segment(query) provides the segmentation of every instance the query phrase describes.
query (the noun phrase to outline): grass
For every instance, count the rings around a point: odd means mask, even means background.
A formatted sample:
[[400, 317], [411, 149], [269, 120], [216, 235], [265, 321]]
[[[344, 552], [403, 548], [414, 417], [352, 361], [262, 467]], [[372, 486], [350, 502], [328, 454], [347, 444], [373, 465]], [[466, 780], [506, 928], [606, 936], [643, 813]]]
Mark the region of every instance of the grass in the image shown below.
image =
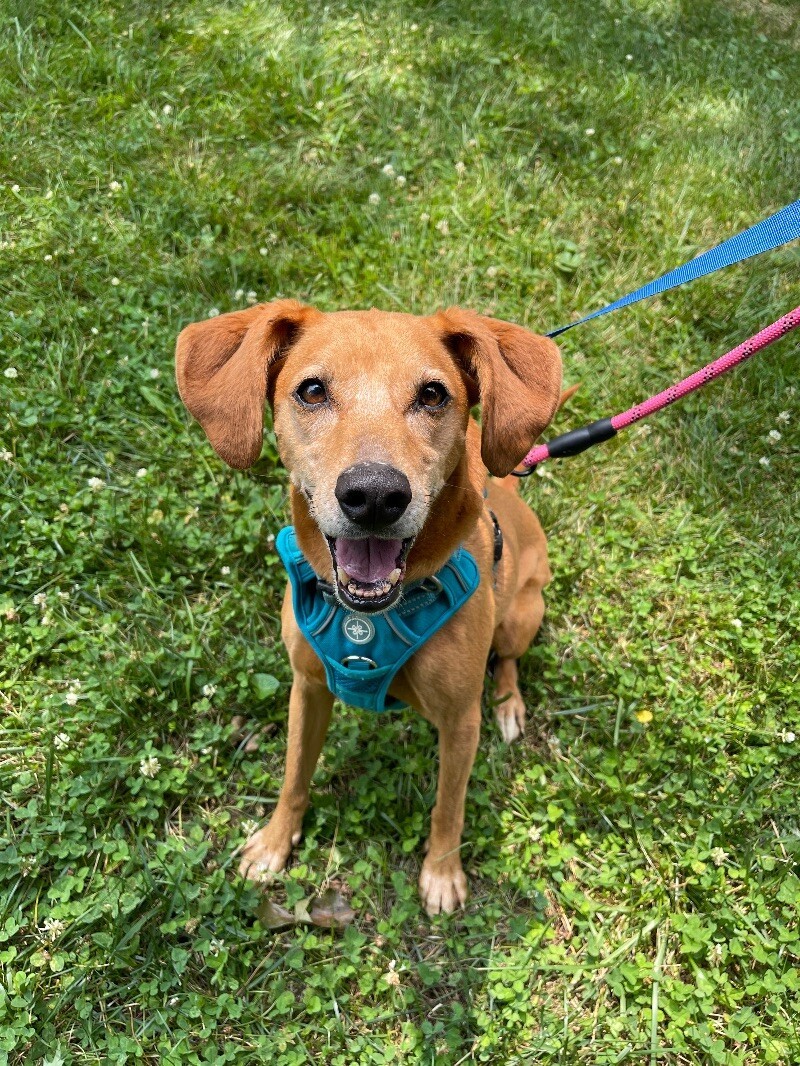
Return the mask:
[[[454, 301], [544, 329], [606, 302], [795, 199], [800, 123], [800, 24], [794, 4], [664, 0], [440, 3], [43, 4], [28, 0], [0, 7], [0, 334], [0, 704], [4, 713], [0, 754], [0, 1060], [12, 1063], [654, 1063], [792, 1064], [800, 1060], [800, 825], [797, 808], [800, 690], [798, 340], [789, 339], [665, 415], [583, 457], [548, 465], [527, 490], [549, 534], [554, 573], [543, 634], [523, 663], [530, 722], [525, 743], [507, 750], [488, 715], [468, 798], [464, 855], [473, 893], [466, 913], [428, 921], [414, 887], [435, 786], [434, 736], [412, 713], [383, 718], [339, 710], [317, 772], [304, 843], [272, 899], [292, 910], [330, 886], [348, 895], [357, 918], [341, 933], [305, 924], [268, 929], [259, 892], [236, 878], [234, 850], [274, 803], [281, 778], [289, 674], [277, 631], [283, 575], [270, 539], [286, 519], [286, 482], [269, 435], [257, 469], [238, 475], [223, 467], [179, 404], [170, 369], [175, 335], [186, 322], [283, 293], [331, 308], [373, 305], [424, 312]], [[618, 410], [711, 359], [800, 302], [796, 245], [575, 331], [563, 340], [567, 380], [584, 386], [556, 423], [559, 431]]]

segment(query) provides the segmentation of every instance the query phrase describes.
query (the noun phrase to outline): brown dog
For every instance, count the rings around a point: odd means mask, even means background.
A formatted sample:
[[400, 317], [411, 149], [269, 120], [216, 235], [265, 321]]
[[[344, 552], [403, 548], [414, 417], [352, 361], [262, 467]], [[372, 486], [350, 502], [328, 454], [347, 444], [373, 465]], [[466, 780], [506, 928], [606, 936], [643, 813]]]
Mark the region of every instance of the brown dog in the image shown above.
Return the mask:
[[[490, 650], [495, 652], [496, 717], [506, 742], [522, 733], [526, 710], [517, 684], [517, 661], [537, 633], [544, 611], [542, 590], [550, 578], [545, 537], [536, 517], [515, 493], [515, 480], [507, 476], [550, 420], [560, 401], [561, 365], [557, 345], [518, 326], [455, 308], [426, 317], [377, 311], [324, 313], [288, 299], [187, 326], [176, 342], [177, 379], [181, 397], [225, 462], [239, 469], [256, 462], [261, 451], [263, 406], [271, 402], [280, 454], [291, 478], [291, 503], [298, 544], [317, 575], [332, 586], [346, 609], [366, 614], [388, 610], [402, 594], [405, 584], [438, 572], [461, 544], [475, 556], [481, 583], [468, 602], [400, 669], [389, 693], [416, 709], [439, 730], [440, 766], [437, 795], [420, 880], [420, 895], [429, 914], [452, 910], [466, 900], [467, 888], [460, 857], [466, 787], [478, 746], [484, 673]], [[327, 731], [333, 703], [321, 662], [297, 626], [288, 589], [282, 612], [282, 632], [294, 674], [289, 703], [288, 748], [284, 783], [272, 819], [248, 840], [241, 865], [242, 874], [259, 877], [282, 869], [300, 836], [310, 782]], [[503, 555], [495, 568], [492, 508], [505, 538]], [[470, 418], [470, 406], [481, 401], [482, 430]]]

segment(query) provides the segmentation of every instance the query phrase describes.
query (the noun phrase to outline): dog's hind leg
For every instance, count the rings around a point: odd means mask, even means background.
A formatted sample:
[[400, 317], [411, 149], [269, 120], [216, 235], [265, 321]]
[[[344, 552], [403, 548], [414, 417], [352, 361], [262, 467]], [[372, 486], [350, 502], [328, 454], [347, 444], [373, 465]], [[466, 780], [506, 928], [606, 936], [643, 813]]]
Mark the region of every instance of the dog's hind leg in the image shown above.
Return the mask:
[[526, 708], [518, 686], [518, 660], [536, 636], [544, 614], [544, 604], [541, 580], [532, 576], [518, 590], [502, 622], [495, 631], [492, 646], [497, 656], [494, 672], [495, 692], [495, 717], [504, 740], [510, 744], [524, 732]]
[[245, 846], [240, 864], [240, 871], [243, 876], [257, 880], [283, 869], [293, 846], [300, 842], [303, 816], [308, 806], [310, 782], [329, 726], [333, 701], [333, 697], [326, 686], [301, 674], [296, 674], [290, 692], [287, 755], [284, 780], [276, 808], [268, 824], [250, 837]]

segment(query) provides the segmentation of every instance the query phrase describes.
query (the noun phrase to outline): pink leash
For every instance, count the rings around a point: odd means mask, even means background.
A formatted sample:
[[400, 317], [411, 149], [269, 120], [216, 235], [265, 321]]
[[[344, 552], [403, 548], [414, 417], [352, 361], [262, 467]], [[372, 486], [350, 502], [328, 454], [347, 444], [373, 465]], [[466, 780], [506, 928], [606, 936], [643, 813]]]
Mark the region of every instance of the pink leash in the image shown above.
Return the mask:
[[532, 448], [523, 460], [526, 471], [514, 471], [516, 476], [525, 477], [532, 473], [536, 466], [549, 458], [559, 458], [577, 454], [598, 443], [611, 438], [619, 431], [655, 413], [728, 371], [793, 330], [800, 326], [800, 307], [797, 307], [724, 355], [671, 387], [615, 416], [594, 422], [589, 425], [569, 432]]

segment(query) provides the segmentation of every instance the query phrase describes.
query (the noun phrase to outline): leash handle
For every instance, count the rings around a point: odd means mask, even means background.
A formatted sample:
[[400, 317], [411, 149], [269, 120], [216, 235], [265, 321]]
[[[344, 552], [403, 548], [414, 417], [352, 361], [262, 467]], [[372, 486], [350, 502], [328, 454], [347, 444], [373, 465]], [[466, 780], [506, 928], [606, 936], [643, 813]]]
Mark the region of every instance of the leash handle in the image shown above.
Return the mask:
[[654, 396], [610, 418], [600, 420], [536, 446], [523, 459], [522, 464], [528, 470], [515, 472], [516, 476], [525, 477], [532, 473], [536, 466], [547, 459], [575, 455], [598, 443], [611, 438], [619, 431], [666, 407], [723, 374], [800, 326], [800, 305], [721, 357]]
[[660, 294], [680, 285], [778, 247], [800, 237], [800, 200], [797, 200], [740, 233], [610, 304], [584, 317], [550, 332], [546, 335], [553, 338], [583, 323], [652, 296]]

